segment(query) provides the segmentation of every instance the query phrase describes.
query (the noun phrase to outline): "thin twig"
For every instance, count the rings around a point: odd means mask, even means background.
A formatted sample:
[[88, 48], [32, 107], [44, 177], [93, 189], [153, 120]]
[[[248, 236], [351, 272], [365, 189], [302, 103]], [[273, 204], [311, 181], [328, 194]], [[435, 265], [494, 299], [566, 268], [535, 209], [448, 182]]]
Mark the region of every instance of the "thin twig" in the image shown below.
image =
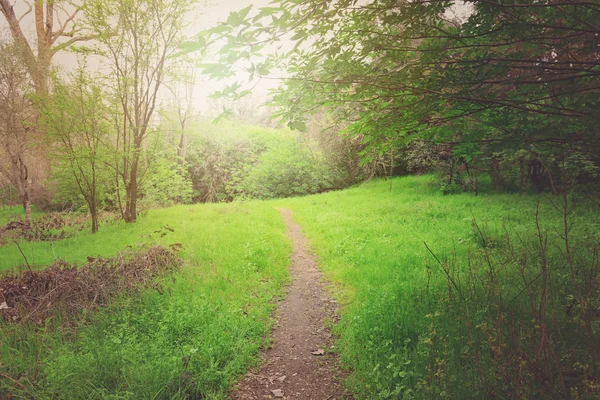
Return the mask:
[[33, 273], [31, 266], [28, 261], [27, 258], [21, 248], [18, 242], [15, 239], [14, 243], [15, 243], [17, 247], [24, 259], [28, 268], [30, 273]]
[[464, 296], [462, 292], [451, 275], [450, 274], [444, 267], [444, 265], [435, 254], [429, 247], [425, 241], [424, 244], [425, 246], [429, 252], [434, 258], [440, 266], [442, 269], [448, 280], [454, 287], [462, 299], [465, 300]]
[[1, 372], [0, 371], [0, 376], [1, 376], [9, 380], [20, 387], [26, 391], [29, 389], [22, 384], [13, 378]]

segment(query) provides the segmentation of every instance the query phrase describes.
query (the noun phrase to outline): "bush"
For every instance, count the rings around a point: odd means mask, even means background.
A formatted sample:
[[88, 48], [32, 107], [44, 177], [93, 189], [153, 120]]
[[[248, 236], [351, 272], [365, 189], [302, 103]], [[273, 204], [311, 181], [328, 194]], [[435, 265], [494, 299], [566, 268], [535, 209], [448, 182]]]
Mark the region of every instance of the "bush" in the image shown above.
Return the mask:
[[258, 198], [262, 199], [310, 194], [343, 186], [345, 182], [352, 182], [344, 179], [342, 169], [337, 165], [329, 165], [325, 156], [309, 138], [301, 137], [299, 133], [281, 129], [279, 130], [254, 127], [235, 121], [221, 121], [217, 126], [209, 125], [195, 128], [198, 130], [191, 140], [193, 144], [188, 159], [188, 167], [193, 185], [194, 201], [205, 202], [229, 201], [242, 198]]
[[243, 194], [249, 197], [263, 199], [287, 197], [317, 193], [332, 187], [331, 173], [319, 160], [312, 157], [306, 150], [296, 143], [290, 142], [270, 149], [261, 154], [256, 165], [248, 169], [241, 182], [238, 190]]
[[163, 158], [153, 163], [144, 180], [141, 188], [142, 196], [140, 203], [140, 209], [152, 207], [166, 207], [178, 204], [189, 204], [191, 201], [191, 183], [183, 167], [176, 162]]

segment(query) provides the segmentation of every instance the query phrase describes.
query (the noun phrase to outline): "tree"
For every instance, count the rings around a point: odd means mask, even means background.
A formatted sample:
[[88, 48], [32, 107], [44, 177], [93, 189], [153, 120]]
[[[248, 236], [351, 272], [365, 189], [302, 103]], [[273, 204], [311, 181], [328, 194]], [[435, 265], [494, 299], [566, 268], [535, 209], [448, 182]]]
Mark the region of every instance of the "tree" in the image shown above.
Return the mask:
[[162, 113], [163, 118], [171, 123], [169, 129], [174, 134], [178, 136], [177, 151], [177, 155], [181, 167], [184, 167], [188, 151], [188, 130], [190, 126], [198, 117], [193, 107], [194, 94], [197, 79], [195, 70], [193, 66], [189, 65], [189, 60], [186, 60], [184, 65], [180, 67], [178, 73], [173, 77], [174, 81], [170, 83], [169, 88], [172, 94], [172, 103]]
[[[49, 94], [49, 77], [53, 56], [77, 42], [91, 40], [94, 36], [86, 33], [77, 23], [80, 8], [73, 2], [69, 0], [24, 0], [20, 1], [0, 0], [0, 9], [9, 27], [13, 43], [9, 50], [22, 62], [32, 84], [32, 88], [36, 95], [30, 97], [34, 113], [28, 116], [27, 135], [23, 134], [23, 129], [11, 128], [11, 140], [14, 144], [3, 143], [5, 148], [12, 148], [11, 153], [19, 162], [13, 165], [12, 181], [16, 186], [21, 196], [25, 208], [28, 222], [30, 213], [31, 191], [32, 186], [43, 179], [43, 175], [38, 178], [35, 172], [48, 170], [45, 157], [40, 155], [36, 161], [38, 165], [46, 163], [36, 170], [32, 157], [25, 157], [23, 152], [19, 152], [20, 156], [16, 156], [15, 149], [24, 149], [33, 147], [29, 141], [32, 137], [44, 132], [35, 132], [39, 109], [43, 98]], [[30, 38], [27, 31], [23, 29], [23, 25], [29, 22], [29, 17], [33, 13], [35, 28], [35, 37]], [[18, 8], [25, 8], [21, 14], [17, 16]], [[28, 86], [28, 82], [23, 81], [22, 84]], [[37, 137], [37, 142], [41, 142], [40, 137]], [[17, 174], [22, 178], [16, 179]], [[20, 130], [22, 134], [16, 134]]]
[[53, 84], [52, 100], [44, 110], [42, 120], [46, 131], [58, 144], [55, 148], [57, 168], [66, 170], [86, 202], [92, 221], [91, 233], [96, 233], [98, 229], [99, 191], [99, 181], [102, 176], [103, 165], [108, 161], [108, 154], [107, 139], [111, 130], [107, 117], [107, 108], [104, 102], [105, 94], [99, 85], [93, 83], [93, 78], [88, 78], [84, 69], [79, 69], [72, 77], [72, 83], [67, 85], [57, 80]]
[[[504, 2], [488, 1], [466, 2], [467, 13], [460, 19], [450, 17], [456, 2], [443, 0], [358, 2], [354, 0], [316, 1], [279, 0], [276, 7], [265, 7], [255, 17], [246, 9], [232, 14], [225, 24], [217, 26], [199, 40], [199, 44], [226, 42], [219, 51], [220, 61], [204, 69], [211, 77], [227, 76], [231, 70], [231, 60], [245, 61], [251, 76], [267, 76], [275, 68], [285, 70], [284, 81], [274, 97], [280, 115], [294, 128], [302, 129], [307, 115], [325, 107], [340, 121], [351, 121], [346, 131], [352, 135], [364, 137], [367, 145], [384, 150], [393, 142], [402, 145], [414, 140], [449, 143], [455, 156], [467, 161], [483, 151], [489, 154], [502, 150], [536, 149], [538, 153], [575, 152], [592, 159], [599, 148], [597, 127], [600, 83], [599, 54], [600, 28], [596, 22], [600, 17], [600, 8], [596, 3], [570, 0], [558, 2]], [[279, 42], [289, 32], [292, 50], [264, 55], [265, 45]]]
[[114, 93], [115, 115], [112, 121], [117, 132], [115, 166], [115, 180], [118, 186], [122, 186], [126, 192], [124, 202], [119, 196], [119, 205], [123, 218], [127, 223], [136, 221], [138, 189], [145, 172], [145, 165], [141, 162], [143, 145], [148, 135], [154, 113], [156, 109], [159, 91], [176, 59], [181, 41], [185, 14], [193, 3], [182, 0], [111, 0], [105, 1], [91, 0], [84, 3], [84, 8], [89, 20], [91, 30], [97, 34], [98, 45], [95, 49], [103, 58], [110, 72], [106, 83]]
[[13, 51], [13, 46], [2, 45], [0, 49], [0, 158], [0, 173], [18, 190], [26, 215], [26, 223], [29, 224], [31, 219], [32, 175], [30, 168], [32, 156], [31, 141], [36, 132], [33, 128], [36, 113], [27, 95], [31, 89], [26, 71]]
[[[35, 90], [38, 95], [47, 95], [49, 90], [49, 75], [52, 59], [58, 52], [67, 48], [75, 43], [92, 39], [93, 35], [86, 34], [77, 24], [77, 19], [80, 9], [74, 2], [57, 0], [22, 0], [27, 9], [20, 15], [16, 15], [15, 6], [19, 4], [19, 1], [0, 0], [0, 10], [8, 23], [12, 37], [22, 55], [25, 65], [30, 76], [33, 81]], [[21, 25], [33, 11], [35, 22], [35, 39], [30, 42], [23, 30]]]

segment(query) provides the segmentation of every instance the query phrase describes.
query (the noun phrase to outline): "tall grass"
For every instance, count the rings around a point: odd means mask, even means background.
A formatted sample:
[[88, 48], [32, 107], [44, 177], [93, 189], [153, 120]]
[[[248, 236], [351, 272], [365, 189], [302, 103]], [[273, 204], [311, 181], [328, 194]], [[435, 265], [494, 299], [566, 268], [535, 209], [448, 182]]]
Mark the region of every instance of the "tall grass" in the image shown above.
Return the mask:
[[[541, 232], [549, 238], [548, 255], [554, 268], [561, 265], [560, 237], [557, 232], [563, 232], [563, 216], [539, 195], [486, 193], [443, 196], [430, 177], [395, 178], [390, 193], [390, 182], [376, 181], [346, 191], [278, 201], [294, 211], [294, 217], [310, 240], [335, 296], [344, 306], [337, 332], [340, 337], [338, 345], [343, 363], [352, 371], [348, 383], [358, 398], [371, 399], [422, 398], [559, 397], [541, 384], [529, 391], [517, 391], [519, 376], [528, 379], [524, 385], [553, 376], [529, 373], [517, 374], [502, 374], [501, 368], [504, 362], [514, 363], [515, 352], [504, 351], [504, 346], [513, 346], [512, 342], [495, 334], [495, 327], [501, 335], [510, 336], [521, 318], [528, 332], [520, 331], [518, 343], [536, 356], [536, 314], [531, 314], [530, 298], [539, 301], [538, 281], [539, 245], [536, 213], [540, 216]], [[588, 362], [593, 357], [581, 358], [581, 350], [591, 349], [592, 337], [582, 344], [576, 320], [561, 332], [569, 343], [560, 348], [576, 349], [557, 363], [580, 362], [582, 372], [576, 377], [582, 385], [587, 378], [589, 386], [566, 391], [568, 397], [594, 393], [590, 387], [598, 383], [598, 373]], [[572, 238], [598, 237], [600, 225], [596, 206], [584, 200], [570, 216]], [[557, 311], [565, 315], [562, 298], [571, 294], [564, 289], [572, 287], [561, 275], [556, 275], [553, 296]], [[511, 242], [519, 254], [530, 252], [525, 278], [521, 277], [521, 267], [506, 262]], [[516, 318], [517, 323], [498, 326], [502, 318]], [[466, 302], [459, 298], [470, 288], [474, 288]], [[518, 306], [501, 299], [503, 295], [517, 302]], [[494, 348], [493, 344], [500, 344], [502, 352]], [[497, 279], [490, 270], [498, 269]]]
[[[102, 227], [97, 235], [83, 233], [78, 237], [52, 243], [21, 243], [24, 252], [34, 264], [50, 264], [55, 257], [83, 263], [87, 256], [111, 255], [128, 246], [136, 246], [140, 243], [183, 244], [182, 255], [186, 261], [182, 271], [164, 282], [165, 291], [148, 290], [138, 297], [121, 297], [108, 309], [83, 319], [86, 323], [76, 327], [55, 329], [60, 321], [50, 320], [47, 327], [24, 327], [0, 322], [0, 391], [23, 397], [46, 398], [198, 398], [223, 399], [233, 381], [257, 360], [258, 350], [268, 335], [274, 297], [280, 294], [283, 283], [287, 280], [287, 259], [290, 248], [279, 213], [261, 202], [227, 205], [183, 206], [151, 211], [132, 225], [118, 224]], [[20, 261], [12, 246], [0, 247], [0, 263], [5, 270]]]

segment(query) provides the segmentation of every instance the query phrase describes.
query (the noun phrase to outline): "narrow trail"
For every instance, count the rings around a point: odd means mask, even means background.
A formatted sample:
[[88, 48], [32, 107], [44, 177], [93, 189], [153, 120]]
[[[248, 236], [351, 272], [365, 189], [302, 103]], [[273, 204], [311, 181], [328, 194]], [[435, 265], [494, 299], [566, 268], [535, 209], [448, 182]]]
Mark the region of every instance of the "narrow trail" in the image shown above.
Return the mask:
[[287, 227], [287, 234], [292, 241], [292, 251], [290, 267], [291, 281], [286, 298], [279, 302], [277, 308], [278, 323], [273, 332], [273, 345], [263, 353], [263, 363], [258, 372], [249, 372], [237, 386], [231, 397], [236, 400], [266, 399], [270, 398], [313, 400], [352, 399], [344, 391], [340, 382], [343, 377], [342, 372], [336, 368], [337, 361], [334, 355], [328, 352], [332, 344], [330, 331], [323, 325], [323, 319], [332, 318], [336, 308], [335, 303], [329, 300], [321, 285], [320, 276], [314, 256], [307, 249], [306, 240], [302, 234], [299, 226], [292, 221], [290, 210], [281, 209], [280, 211]]

